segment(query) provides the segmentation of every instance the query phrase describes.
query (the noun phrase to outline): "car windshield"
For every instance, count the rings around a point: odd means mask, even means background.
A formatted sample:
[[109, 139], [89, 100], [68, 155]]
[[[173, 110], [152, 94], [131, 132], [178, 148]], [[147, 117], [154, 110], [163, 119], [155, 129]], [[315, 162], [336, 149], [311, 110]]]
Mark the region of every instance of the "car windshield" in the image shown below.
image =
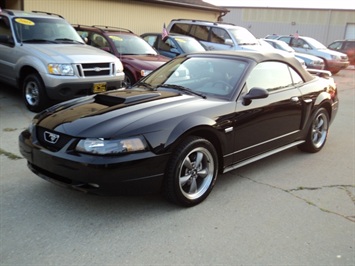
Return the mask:
[[193, 38], [188, 38], [183, 36], [179, 37], [174, 37], [175, 41], [179, 44], [181, 48], [185, 53], [189, 53], [205, 51], [205, 49], [197, 40]]
[[84, 41], [82, 39], [71, 25], [65, 21], [61, 19], [32, 18], [14, 18], [14, 27], [16, 34], [16, 38], [19, 42], [32, 43], [30, 42], [41, 43], [79, 43], [84, 44]]
[[229, 29], [230, 32], [234, 37], [237, 41], [239, 45], [243, 45], [250, 44], [255, 45], [253, 44], [258, 44], [258, 42], [254, 35], [247, 30], [248, 29], [240, 28], [233, 28]]
[[247, 62], [239, 60], [223, 58], [195, 57], [183, 57], [173, 59], [151, 74], [141, 80], [141, 83], [146, 85], [141, 87], [159, 90], [164, 89], [177, 89], [186, 93], [191, 92], [190, 94], [196, 94], [205, 96], [209, 96], [226, 99], [230, 98], [234, 93], [248, 64]]
[[317, 49], [327, 49], [325, 45], [324, 45], [318, 41], [312, 38], [306, 37], [308, 38], [304, 38], [308, 43], [309, 44], [314, 48]]
[[157, 55], [157, 53], [146, 41], [139, 37], [134, 35], [118, 34], [112, 34], [109, 36], [113, 41], [115, 46], [118, 52], [123, 55]]
[[282, 41], [280, 41], [276, 43], [278, 45], [276, 46], [280, 48], [280, 50], [281, 50], [294, 53], [296, 51], [286, 43]]

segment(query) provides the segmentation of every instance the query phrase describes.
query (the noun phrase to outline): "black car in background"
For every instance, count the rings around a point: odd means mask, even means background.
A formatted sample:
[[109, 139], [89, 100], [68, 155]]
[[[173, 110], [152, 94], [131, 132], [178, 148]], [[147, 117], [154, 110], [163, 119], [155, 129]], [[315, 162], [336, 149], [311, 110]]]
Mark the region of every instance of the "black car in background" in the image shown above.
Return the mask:
[[286, 149], [297, 146], [300, 150], [313, 153], [321, 150], [326, 143], [329, 127], [336, 115], [338, 106], [337, 90], [329, 72], [320, 70], [313, 76], [302, 67], [294, 56], [277, 53], [234, 51], [210, 51], [176, 57], [148, 75], [130, 89], [118, 90], [80, 98], [56, 105], [35, 116], [30, 126], [19, 135], [20, 153], [27, 159], [29, 168], [36, 174], [49, 181], [87, 192], [100, 194], [113, 193], [148, 193], [161, 191], [168, 200], [184, 206], [194, 206], [208, 197], [219, 175]]

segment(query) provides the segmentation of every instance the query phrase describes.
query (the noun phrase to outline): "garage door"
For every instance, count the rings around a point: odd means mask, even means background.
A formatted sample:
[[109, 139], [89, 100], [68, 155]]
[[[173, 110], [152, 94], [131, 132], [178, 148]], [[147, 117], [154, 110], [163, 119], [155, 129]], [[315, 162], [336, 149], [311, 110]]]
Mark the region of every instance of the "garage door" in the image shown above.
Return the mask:
[[348, 25], [347, 23], [345, 34], [345, 39], [355, 39], [355, 24], [349, 23]]

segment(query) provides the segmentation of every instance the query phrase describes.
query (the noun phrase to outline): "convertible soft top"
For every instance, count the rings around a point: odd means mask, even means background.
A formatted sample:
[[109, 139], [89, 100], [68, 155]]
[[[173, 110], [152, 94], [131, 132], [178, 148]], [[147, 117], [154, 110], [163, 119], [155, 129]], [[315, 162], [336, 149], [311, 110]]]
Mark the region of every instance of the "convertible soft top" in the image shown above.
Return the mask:
[[295, 57], [294, 55], [278, 51], [274, 52], [266, 51], [249, 51], [243, 50], [239, 51], [225, 50], [221, 50], [219, 51], [208, 51], [204, 52], [194, 53], [194, 55], [198, 54], [205, 55], [222, 55], [234, 57], [240, 57], [244, 59], [247, 58], [254, 61], [258, 63], [266, 61], [279, 61], [287, 63], [295, 67], [297, 71], [304, 79], [307, 82], [315, 78], [314, 76], [310, 74], [307, 70], [305, 70]]

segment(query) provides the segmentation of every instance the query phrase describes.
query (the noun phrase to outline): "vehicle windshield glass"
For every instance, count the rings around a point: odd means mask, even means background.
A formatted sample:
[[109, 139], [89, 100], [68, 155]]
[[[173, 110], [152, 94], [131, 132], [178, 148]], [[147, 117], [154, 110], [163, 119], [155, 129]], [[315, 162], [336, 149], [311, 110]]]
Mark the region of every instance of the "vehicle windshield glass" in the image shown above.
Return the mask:
[[42, 41], [39, 43], [79, 43], [84, 44], [83, 40], [78, 34], [72, 26], [63, 19], [29, 18], [14, 18], [14, 27], [17, 41], [22, 42], [35, 42]]
[[174, 88], [170, 85], [177, 85], [198, 94], [226, 99], [231, 97], [234, 93], [248, 64], [247, 62], [240, 60], [221, 58], [197, 57], [184, 57], [180, 58], [177, 58], [170, 61], [147, 77], [142, 79], [142, 82], [149, 84], [151, 87], [160, 90], [165, 88]]
[[318, 49], [327, 49], [325, 45], [324, 45], [318, 41], [314, 39], [310, 38], [305, 38], [305, 39], [313, 48]]
[[282, 50], [289, 52], [295, 52], [295, 50], [286, 43], [282, 41], [278, 41], [280, 42], [277, 42], [277, 44], [281, 49]]
[[205, 51], [205, 49], [197, 40], [193, 38], [179, 37], [174, 37], [175, 40], [180, 46], [185, 53], [189, 53]]
[[123, 55], [157, 55], [157, 53], [146, 41], [139, 37], [134, 35], [124, 35], [126, 34], [115, 35], [111, 34], [109, 37], [113, 40], [115, 46], [118, 52]]
[[243, 28], [235, 28], [237, 29], [232, 28], [228, 30], [230, 31], [230, 32], [234, 37], [237, 40], [238, 44], [257, 44], [258, 42], [255, 36], [247, 30]]

